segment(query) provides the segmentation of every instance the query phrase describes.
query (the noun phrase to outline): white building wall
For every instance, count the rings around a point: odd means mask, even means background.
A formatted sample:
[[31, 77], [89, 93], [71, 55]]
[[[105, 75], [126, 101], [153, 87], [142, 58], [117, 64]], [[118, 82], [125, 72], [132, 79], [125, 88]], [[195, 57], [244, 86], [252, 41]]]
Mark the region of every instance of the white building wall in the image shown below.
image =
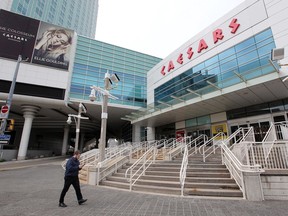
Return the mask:
[[[192, 67], [223, 51], [271, 26], [277, 48], [284, 47], [286, 52], [285, 59], [281, 61], [287, 63], [288, 43], [287, 37], [288, 31], [288, 1], [284, 0], [277, 1], [267, 0], [247, 0], [198, 34], [193, 37], [188, 41], [168, 56], [148, 72], [147, 81], [148, 84], [147, 99], [148, 104], [154, 103], [154, 89], [158, 87]], [[222, 29], [224, 37], [215, 44], [214, 45], [212, 33], [217, 29]], [[237, 22], [240, 26], [235, 34], [232, 34], [229, 25], [233, 18], [237, 18]], [[206, 41], [208, 48], [197, 54], [198, 44], [201, 38]], [[186, 54], [188, 47], [192, 47], [194, 52], [193, 57], [189, 60], [186, 56]], [[167, 68], [170, 60], [173, 61], [175, 67], [176, 68], [167, 73]], [[184, 57], [184, 63], [182, 64], [177, 63], [177, 59], [180, 53], [182, 53]], [[161, 74], [162, 65], [166, 67], [166, 75]], [[280, 73], [280, 76], [285, 75], [285, 73]]]
[[12, 1], [14, 0], [1, 0], [0, 3], [0, 9], [2, 9], [10, 11], [12, 5]]
[[[25, 83], [34, 85], [38, 85], [57, 88], [66, 89], [69, 76], [69, 71], [61, 70], [54, 68], [22, 62], [20, 65], [18, 74], [17, 78], [17, 82]], [[0, 69], [1, 67], [0, 79], [10, 81], [12, 81], [14, 74], [17, 62], [12, 60], [0, 59]]]

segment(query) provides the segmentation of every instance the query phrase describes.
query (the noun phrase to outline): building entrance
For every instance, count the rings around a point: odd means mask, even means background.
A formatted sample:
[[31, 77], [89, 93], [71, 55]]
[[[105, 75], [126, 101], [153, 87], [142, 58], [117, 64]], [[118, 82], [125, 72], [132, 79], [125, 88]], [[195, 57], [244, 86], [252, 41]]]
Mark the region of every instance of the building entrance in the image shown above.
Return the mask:
[[241, 124], [241, 123], [234, 124], [230, 126], [230, 134], [234, 133], [237, 129], [243, 127], [241, 128], [253, 127], [254, 131], [255, 141], [257, 142], [261, 142], [265, 136], [270, 126], [270, 122], [266, 120], [260, 120], [256, 122], [249, 122]]

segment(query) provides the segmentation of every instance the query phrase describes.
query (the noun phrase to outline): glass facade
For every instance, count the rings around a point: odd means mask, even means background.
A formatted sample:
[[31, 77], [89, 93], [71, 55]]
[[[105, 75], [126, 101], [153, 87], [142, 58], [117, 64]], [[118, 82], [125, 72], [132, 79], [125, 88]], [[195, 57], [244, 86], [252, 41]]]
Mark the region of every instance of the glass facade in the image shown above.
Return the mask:
[[183, 100], [187, 100], [221, 89], [238, 84], [239, 83], [274, 72], [275, 70], [269, 63], [271, 53], [271, 49], [275, 48], [275, 45], [271, 29], [270, 28], [262, 32], [249, 38], [242, 42], [212, 57], [188, 70], [155, 89], [154, 100], [155, 98], [155, 106], [160, 107], [169, 104], [171, 105], [180, 102], [179, 98]]
[[92, 38], [95, 38], [96, 25], [98, 12], [98, 0], [13, 0], [11, 8], [11, 12], [17, 13], [26, 16], [43, 21], [64, 27], [66, 28], [75, 30], [78, 34]]
[[238, 109], [227, 111], [227, 119], [230, 120], [234, 119], [247, 117], [265, 114], [270, 114], [279, 112], [284, 111], [288, 111], [288, 99], [282, 99], [284, 100], [271, 101], [273, 102], [259, 104], [247, 107], [245, 107]]
[[116, 100], [111, 100], [111, 103], [141, 107], [145, 107], [147, 99], [147, 72], [158, 63], [162, 60], [159, 58], [155, 57], [106, 43], [80, 36], [78, 38], [75, 58], [70, 91], [70, 98], [85, 100], [89, 100], [89, 95], [91, 91], [90, 87], [94, 85], [103, 88], [104, 86], [104, 80], [105, 74], [108, 70], [110, 74], [116, 74], [120, 79], [117, 88], [111, 90], [111, 94], [120, 99]]

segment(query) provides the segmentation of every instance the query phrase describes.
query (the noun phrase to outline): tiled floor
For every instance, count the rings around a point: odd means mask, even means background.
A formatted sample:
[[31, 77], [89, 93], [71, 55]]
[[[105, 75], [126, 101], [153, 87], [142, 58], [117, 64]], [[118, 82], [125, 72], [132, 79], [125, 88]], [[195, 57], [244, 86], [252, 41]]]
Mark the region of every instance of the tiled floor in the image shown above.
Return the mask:
[[51, 160], [49, 163], [35, 164], [32, 163], [28, 166], [23, 166], [18, 169], [14, 164], [13, 169], [3, 169], [3, 162], [0, 167], [0, 216], [74, 216], [110, 216], [114, 215], [131, 216], [143, 215], [152, 216], [180, 216], [184, 215], [203, 216], [286, 216], [288, 211], [287, 201], [274, 201], [252, 202], [244, 200], [230, 200], [195, 198], [186, 198], [165, 196], [146, 194], [86, 185], [81, 186], [83, 196], [89, 200], [79, 207], [73, 187], [70, 188], [65, 198], [65, 202], [69, 207], [63, 208], [58, 207], [59, 196], [64, 182], [63, 179], [64, 172], [60, 165], [60, 160], [55, 161]]

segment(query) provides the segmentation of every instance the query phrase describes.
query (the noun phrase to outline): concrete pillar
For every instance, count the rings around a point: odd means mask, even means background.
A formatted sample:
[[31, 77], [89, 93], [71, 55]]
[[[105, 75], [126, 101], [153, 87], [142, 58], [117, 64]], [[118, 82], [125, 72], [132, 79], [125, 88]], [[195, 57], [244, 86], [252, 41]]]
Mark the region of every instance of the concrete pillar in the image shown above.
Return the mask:
[[141, 140], [140, 141], [141, 133], [141, 127], [138, 125], [133, 124], [132, 127], [132, 142], [140, 142]]
[[25, 118], [22, 134], [19, 148], [17, 160], [25, 160], [27, 152], [29, 142], [30, 134], [32, 126], [33, 119], [40, 109], [40, 107], [31, 105], [22, 105], [22, 109], [24, 118]]
[[69, 136], [70, 126], [66, 125], [65, 124], [64, 130], [64, 134], [62, 146], [62, 150], [61, 154], [62, 156], [66, 155], [66, 153], [68, 149], [68, 140]]
[[243, 177], [244, 187], [245, 197], [247, 200], [254, 201], [263, 201], [264, 199], [263, 191], [262, 187], [261, 178], [260, 176], [261, 172], [243, 172]]
[[153, 127], [147, 127], [147, 141], [151, 141], [155, 140], [155, 128]]

